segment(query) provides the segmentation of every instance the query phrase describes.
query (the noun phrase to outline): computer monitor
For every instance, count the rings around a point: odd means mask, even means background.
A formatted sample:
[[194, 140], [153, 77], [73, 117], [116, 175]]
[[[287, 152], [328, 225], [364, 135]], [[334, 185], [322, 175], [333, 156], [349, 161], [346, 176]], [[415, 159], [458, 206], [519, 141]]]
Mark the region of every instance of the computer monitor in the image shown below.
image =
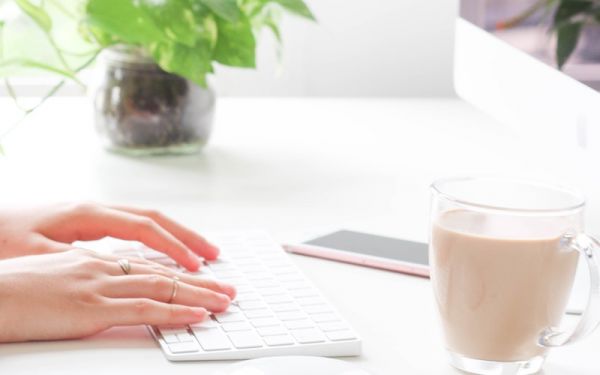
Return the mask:
[[[585, 53], [583, 34], [580, 45], [562, 71], [557, 69], [554, 57], [555, 39], [550, 33], [551, 9], [539, 9], [523, 16], [537, 0], [460, 0], [459, 16], [456, 23], [455, 68], [455, 88], [459, 96], [502, 122], [511, 126], [534, 141], [584, 149], [592, 153], [600, 153], [600, 91], [600, 44], [595, 45], [595, 53]], [[590, 37], [596, 44], [600, 42]], [[511, 23], [510, 27], [506, 27], [507, 22]]]

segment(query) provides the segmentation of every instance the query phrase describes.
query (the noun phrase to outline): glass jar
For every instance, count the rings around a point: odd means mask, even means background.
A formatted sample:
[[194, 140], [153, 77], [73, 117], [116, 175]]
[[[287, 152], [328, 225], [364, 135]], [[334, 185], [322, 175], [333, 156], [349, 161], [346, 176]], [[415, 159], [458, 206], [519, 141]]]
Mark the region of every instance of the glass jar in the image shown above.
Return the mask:
[[95, 126], [105, 145], [108, 150], [130, 155], [187, 154], [199, 152], [207, 142], [211, 133], [214, 115], [216, 98], [214, 91], [210, 88], [203, 88], [181, 77], [164, 71], [142, 50], [124, 47], [116, 47], [104, 52], [105, 72], [95, 96]]

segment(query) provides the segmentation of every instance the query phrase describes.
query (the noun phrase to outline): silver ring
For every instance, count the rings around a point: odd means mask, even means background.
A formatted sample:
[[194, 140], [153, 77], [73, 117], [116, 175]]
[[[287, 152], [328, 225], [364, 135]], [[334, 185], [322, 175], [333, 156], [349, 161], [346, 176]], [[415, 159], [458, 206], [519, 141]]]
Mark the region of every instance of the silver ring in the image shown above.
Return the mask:
[[179, 287], [179, 278], [176, 276], [175, 275], [172, 279], [173, 281], [173, 285], [171, 295], [167, 303], [172, 303], [175, 298], [176, 298]]
[[128, 259], [124, 258], [120, 259], [117, 262], [125, 275], [126, 275], [130, 274], [131, 270], [131, 265]]

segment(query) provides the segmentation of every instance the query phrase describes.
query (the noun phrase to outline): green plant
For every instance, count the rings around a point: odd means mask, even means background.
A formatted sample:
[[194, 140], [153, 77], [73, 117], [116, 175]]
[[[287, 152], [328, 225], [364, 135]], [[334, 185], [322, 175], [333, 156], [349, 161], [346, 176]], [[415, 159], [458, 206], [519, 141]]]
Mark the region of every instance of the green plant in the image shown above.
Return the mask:
[[568, 60], [576, 49], [582, 30], [587, 26], [600, 24], [600, 0], [538, 0], [528, 7], [524, 12], [509, 20], [498, 25], [499, 28], [507, 28], [515, 26], [532, 16], [537, 14], [541, 11], [550, 16], [550, 32], [556, 35], [556, 43], [555, 58], [558, 68], [562, 69], [564, 65]]
[[[53, 94], [67, 79], [80, 83], [78, 73], [90, 65], [104, 48], [122, 44], [141, 48], [147, 52], [163, 70], [185, 77], [202, 86], [206, 86], [206, 76], [214, 72], [213, 63], [245, 68], [255, 68], [256, 35], [264, 28], [270, 29], [280, 42], [279, 20], [283, 10], [314, 21], [314, 16], [302, 0], [0, 0], [0, 77], [4, 77], [9, 93], [15, 94], [7, 77], [25, 72], [42, 71], [60, 76], [63, 80], [48, 95]], [[46, 52], [40, 55], [40, 49]]]

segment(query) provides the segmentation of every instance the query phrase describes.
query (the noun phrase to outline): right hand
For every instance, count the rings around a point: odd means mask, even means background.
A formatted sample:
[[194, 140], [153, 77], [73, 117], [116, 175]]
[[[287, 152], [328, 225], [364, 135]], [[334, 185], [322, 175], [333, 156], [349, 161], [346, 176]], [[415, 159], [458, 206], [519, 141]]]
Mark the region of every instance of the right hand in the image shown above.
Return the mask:
[[[208, 318], [209, 312], [221, 312], [227, 309], [236, 292], [232, 286], [215, 281], [173, 271], [168, 268], [146, 260], [130, 258], [131, 272], [128, 276], [124, 274], [117, 262], [119, 258], [108, 255], [101, 255], [87, 250], [75, 249], [64, 252], [22, 257], [0, 261], [0, 342], [15, 342], [37, 340], [74, 339], [94, 334], [114, 326], [124, 326], [145, 324], [154, 325], [183, 325], [196, 323]], [[173, 276], [179, 277], [179, 288], [174, 301], [167, 303], [173, 293]]]

